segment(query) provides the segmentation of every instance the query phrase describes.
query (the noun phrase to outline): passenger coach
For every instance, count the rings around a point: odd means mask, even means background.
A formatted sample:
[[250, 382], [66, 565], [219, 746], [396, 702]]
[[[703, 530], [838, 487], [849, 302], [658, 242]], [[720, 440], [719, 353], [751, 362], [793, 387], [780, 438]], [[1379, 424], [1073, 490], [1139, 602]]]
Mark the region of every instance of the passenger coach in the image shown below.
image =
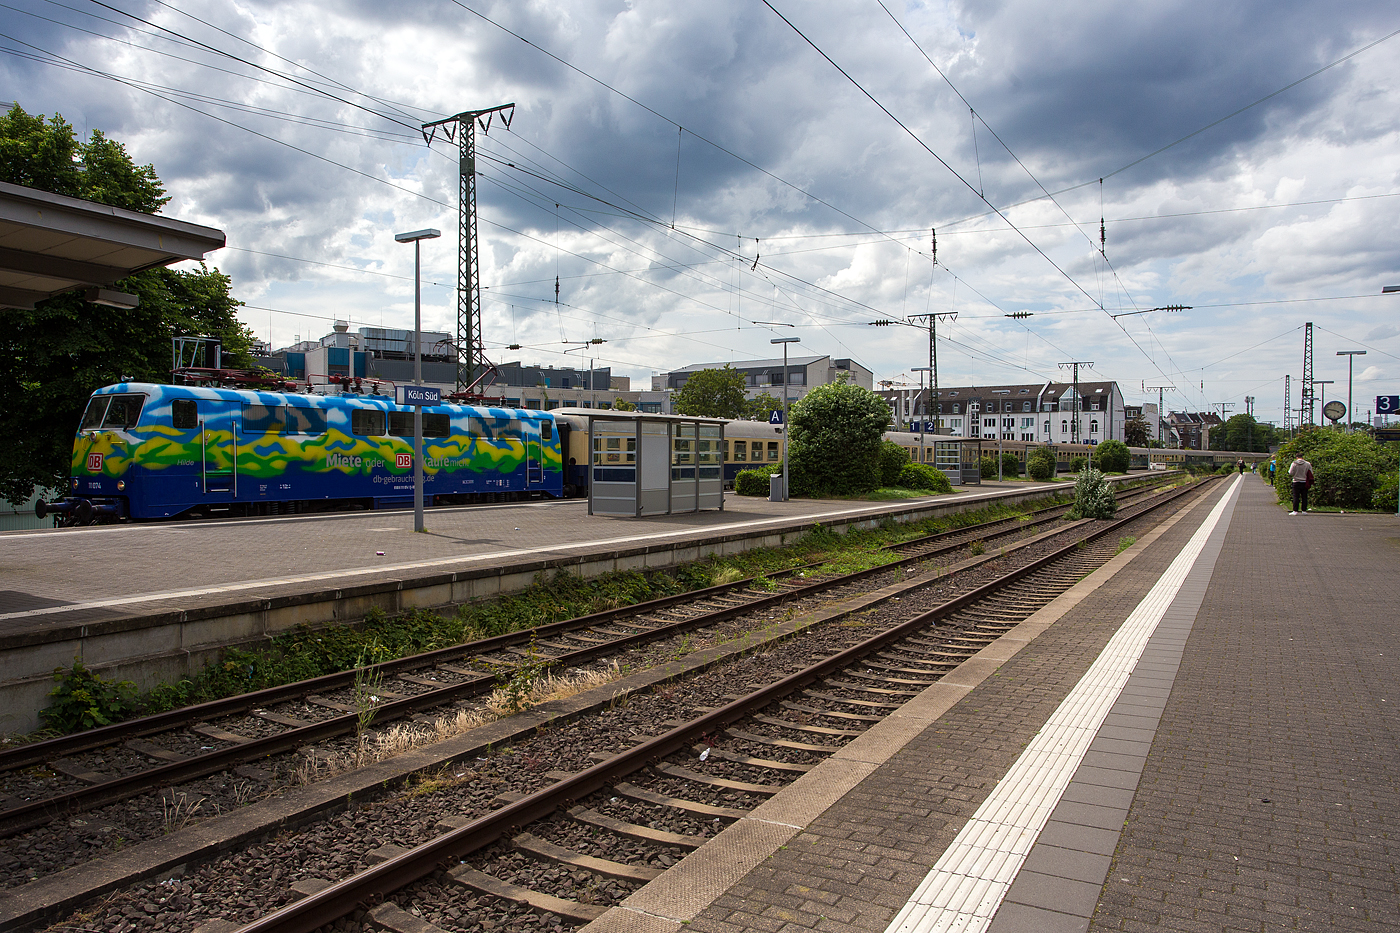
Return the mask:
[[[39, 517], [58, 512], [66, 524], [85, 524], [96, 519], [158, 519], [184, 514], [274, 514], [311, 508], [357, 506], [379, 508], [413, 504], [413, 411], [386, 397], [351, 395], [329, 396], [133, 383], [103, 387], [91, 397], [75, 438], [69, 494], [64, 500], [37, 505]], [[490, 407], [443, 405], [423, 409], [425, 503], [459, 503], [562, 494], [562, 461], [554, 417], [548, 412]]]

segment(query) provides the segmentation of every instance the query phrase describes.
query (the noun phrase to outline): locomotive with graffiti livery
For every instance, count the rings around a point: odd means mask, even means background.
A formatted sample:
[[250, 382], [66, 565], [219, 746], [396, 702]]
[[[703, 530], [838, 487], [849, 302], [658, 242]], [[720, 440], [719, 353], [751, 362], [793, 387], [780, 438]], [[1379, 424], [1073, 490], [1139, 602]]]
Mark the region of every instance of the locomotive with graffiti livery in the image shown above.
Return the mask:
[[[58, 514], [62, 524], [87, 524], [95, 521], [160, 519], [180, 515], [259, 515], [348, 506], [379, 508], [413, 504], [413, 410], [382, 396], [303, 394], [125, 382], [97, 390], [90, 399], [75, 438], [69, 489], [62, 501], [38, 503], [38, 515]], [[542, 411], [448, 404], [423, 408], [425, 502], [467, 503], [563, 494], [561, 450], [553, 414]]]

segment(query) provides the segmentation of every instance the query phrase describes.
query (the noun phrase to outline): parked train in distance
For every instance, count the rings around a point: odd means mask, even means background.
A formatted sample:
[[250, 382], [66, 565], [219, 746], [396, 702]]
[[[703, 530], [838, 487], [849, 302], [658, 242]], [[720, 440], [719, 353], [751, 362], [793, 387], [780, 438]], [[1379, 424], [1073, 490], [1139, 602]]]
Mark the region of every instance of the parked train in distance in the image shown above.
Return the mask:
[[[413, 412], [385, 395], [322, 395], [125, 382], [97, 390], [90, 399], [74, 440], [69, 487], [64, 499], [35, 505], [40, 519], [52, 514], [63, 525], [190, 516], [270, 515], [345, 508], [395, 508], [413, 505]], [[588, 415], [572, 410], [553, 411], [448, 404], [424, 408], [425, 505], [587, 496], [589, 472]], [[764, 421], [727, 422], [721, 444], [726, 485], [742, 470], [779, 465], [785, 453], [783, 430]], [[1268, 454], [1131, 448], [1131, 469], [1147, 469], [1150, 463], [1211, 468], [1243, 458], [1252, 463]], [[884, 436], [934, 466], [936, 435], [889, 431]], [[1089, 445], [1054, 445], [1060, 472], [1068, 471], [1073, 460], [1093, 453]], [[1036, 443], [1003, 441], [1001, 447], [1022, 462]], [[996, 454], [997, 441], [982, 440], [982, 454]]]

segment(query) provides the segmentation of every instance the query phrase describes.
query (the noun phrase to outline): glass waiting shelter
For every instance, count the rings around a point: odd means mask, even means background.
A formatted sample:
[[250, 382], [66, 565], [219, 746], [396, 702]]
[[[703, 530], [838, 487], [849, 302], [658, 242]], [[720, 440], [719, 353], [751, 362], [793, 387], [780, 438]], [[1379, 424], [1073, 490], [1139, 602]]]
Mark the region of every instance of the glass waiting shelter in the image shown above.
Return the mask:
[[589, 414], [589, 449], [591, 453], [588, 513], [592, 514], [642, 516], [723, 508], [724, 421], [716, 419], [643, 413], [607, 411]]

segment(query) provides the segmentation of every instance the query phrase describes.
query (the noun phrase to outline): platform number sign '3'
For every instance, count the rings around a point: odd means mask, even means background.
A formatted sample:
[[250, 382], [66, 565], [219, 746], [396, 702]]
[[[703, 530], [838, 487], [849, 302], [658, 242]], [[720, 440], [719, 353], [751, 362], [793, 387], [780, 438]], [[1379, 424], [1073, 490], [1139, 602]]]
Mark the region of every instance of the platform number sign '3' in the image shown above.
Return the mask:
[[102, 468], [103, 454], [99, 453], [90, 453], [87, 457], [87, 468], [89, 472], [100, 472]]
[[411, 468], [413, 465], [413, 454], [397, 453], [396, 456], [396, 468]]
[[1400, 414], [1400, 396], [1391, 395], [1393, 396], [1380, 396], [1376, 398], [1376, 414]]

